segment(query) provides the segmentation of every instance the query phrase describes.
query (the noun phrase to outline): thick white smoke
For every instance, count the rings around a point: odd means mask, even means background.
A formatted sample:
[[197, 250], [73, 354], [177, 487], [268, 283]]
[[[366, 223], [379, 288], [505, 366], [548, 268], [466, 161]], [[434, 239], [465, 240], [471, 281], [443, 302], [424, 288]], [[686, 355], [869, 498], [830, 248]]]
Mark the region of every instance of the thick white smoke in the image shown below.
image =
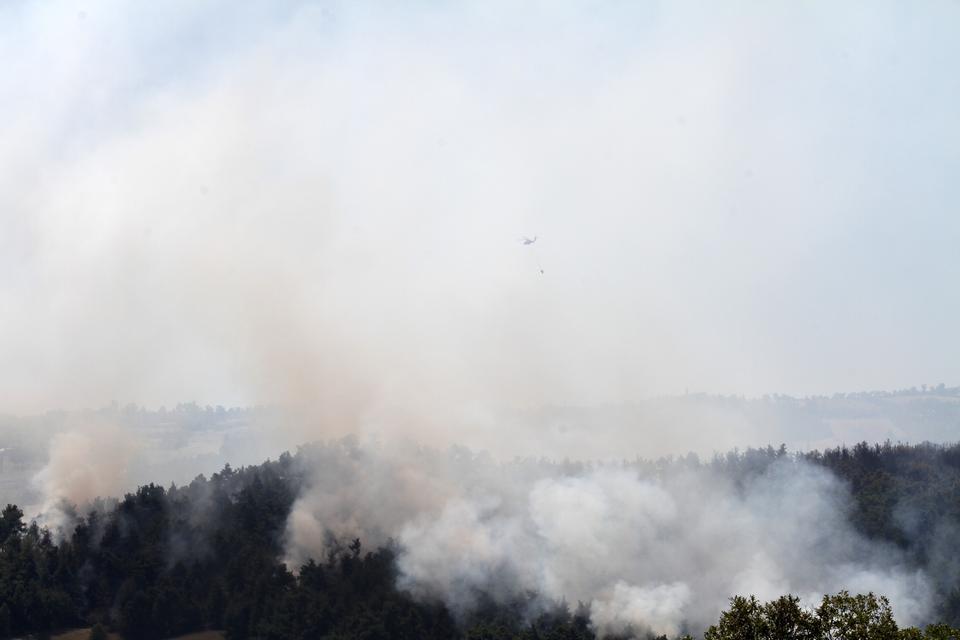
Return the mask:
[[[930, 376], [950, 381], [949, 331], [917, 323], [928, 317], [951, 327], [948, 310], [904, 315], [890, 311], [938, 299], [901, 278], [905, 271], [947, 277], [933, 250], [908, 255], [879, 241], [923, 232], [910, 246], [927, 246], [953, 238], [933, 224], [900, 229], [904, 212], [956, 201], [951, 138], [956, 90], [949, 53], [957, 7], [943, 3], [916, 17], [916, 28], [900, 34], [901, 10], [887, 4], [864, 29], [857, 9], [828, 2], [768, 8], [577, 2], [445, 2], [408, 5], [300, 0], [247, 8], [225, 0], [183, 1], [146, 8], [121, 1], [52, 2], [0, 5], [0, 58], [10, 61], [0, 82], [0, 348], [0, 410], [22, 412], [104, 405], [114, 400], [144, 404], [306, 404], [315, 419], [305, 430], [328, 437], [366, 428], [414, 432], [435, 443], [451, 425], [488, 451], [503, 439], [490, 412], [550, 403], [618, 403], [688, 388], [723, 393], [812, 392], [905, 386]], [[718, 449], [750, 441], [734, 420], [698, 438]], [[539, 234], [543, 277], [515, 241], [520, 234]], [[644, 455], [678, 451], [668, 429], [650, 436]], [[880, 247], [864, 256], [849, 250], [850, 240], [870, 235]], [[899, 83], [880, 60], [898, 59]], [[875, 288], [882, 283], [900, 285], [896, 296]], [[879, 190], [864, 174], [888, 176]], [[844, 28], [858, 34], [854, 51]]]
[[732, 595], [749, 593], [768, 600], [790, 592], [812, 605], [825, 593], [846, 589], [859, 592], [873, 591], [889, 596], [902, 623], [922, 621], [931, 590], [924, 572], [908, 569], [897, 550], [865, 539], [854, 531], [846, 518], [848, 495], [844, 487], [825, 470], [791, 459], [782, 459], [740, 485], [708, 466], [675, 464], [660, 471], [640, 465], [549, 465], [531, 461], [500, 465], [486, 458], [476, 459], [462, 451], [445, 455], [348, 446], [353, 461], [346, 467], [324, 454], [316, 462], [326, 470], [314, 489], [301, 496], [288, 523], [289, 564], [325, 553], [324, 530], [378, 544], [392, 537], [400, 544], [400, 586], [423, 598], [441, 599], [458, 612], [468, 612], [481, 594], [504, 600], [532, 590], [547, 600], [589, 603], [592, 622], [600, 632], [616, 632], [631, 628], [669, 634], [685, 629], [700, 631], [712, 622]]
[[[769, 439], [736, 412], [711, 411], [690, 421], [645, 419], [545, 431], [510, 415], [551, 404], [615, 405], [688, 388], [734, 393], [898, 387], [929, 376], [949, 381], [960, 342], [950, 339], [959, 309], [930, 292], [949, 288], [956, 232], [955, 75], [957, 6], [944, 3], [904, 25], [902, 9], [888, 3], [866, 21], [859, 8], [833, 3], [720, 8], [709, 5], [551, 2], [427, 3], [284, 2], [249, 9], [225, 0], [156, 4], [56, 1], [0, 3], [0, 107], [0, 410], [23, 412], [131, 401], [153, 406], [195, 399], [210, 404], [279, 403], [300, 411], [289, 423], [302, 440], [353, 433], [409, 436], [436, 447], [459, 441], [504, 455], [644, 455], [719, 450]], [[405, 587], [468, 608], [476, 588], [534, 588], [548, 597], [588, 598], [597, 627], [613, 630], [633, 621], [661, 631], [701, 623], [734, 591], [766, 595], [873, 587], [891, 596], [904, 620], [922, 607], [924, 582], [851, 532], [842, 518], [842, 494], [830, 479], [799, 465], [775, 470], [740, 491], [702, 471], [653, 479], [610, 468], [571, 470], [360, 450], [349, 464], [319, 469], [289, 520], [290, 563], [322, 549], [327, 531], [402, 541]], [[78, 434], [56, 441], [41, 481], [48, 500], [112, 491], [122, 477], [104, 439]], [[543, 276], [514, 242], [523, 233], [541, 235]]]

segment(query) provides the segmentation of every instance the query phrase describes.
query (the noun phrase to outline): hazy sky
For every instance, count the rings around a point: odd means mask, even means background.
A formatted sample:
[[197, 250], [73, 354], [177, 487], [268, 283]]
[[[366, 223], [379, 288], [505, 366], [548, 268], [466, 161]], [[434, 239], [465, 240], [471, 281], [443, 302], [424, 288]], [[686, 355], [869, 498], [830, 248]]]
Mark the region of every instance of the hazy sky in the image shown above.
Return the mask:
[[[0, 14], [0, 412], [101, 405], [114, 400], [155, 405], [194, 400], [204, 403], [315, 402], [338, 418], [377, 406], [417, 414], [495, 404], [623, 402], [660, 393], [813, 393], [960, 382], [960, 214], [959, 2], [556, 2], [230, 2], [6, 1]], [[532, 249], [518, 244], [521, 234], [540, 237]]]

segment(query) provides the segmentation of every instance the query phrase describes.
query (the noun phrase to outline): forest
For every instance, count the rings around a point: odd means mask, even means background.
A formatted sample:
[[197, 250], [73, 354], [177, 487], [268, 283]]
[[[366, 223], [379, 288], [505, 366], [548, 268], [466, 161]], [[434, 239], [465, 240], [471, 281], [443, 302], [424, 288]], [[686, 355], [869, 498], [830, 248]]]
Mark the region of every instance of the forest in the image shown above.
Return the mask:
[[[117, 500], [100, 500], [81, 513], [65, 505], [66, 523], [60, 532], [26, 522], [19, 506], [7, 505], [0, 518], [0, 637], [44, 636], [61, 629], [99, 624], [128, 638], [161, 639], [203, 629], [223, 629], [229, 639], [356, 638], [577, 639], [603, 636], [590, 622], [587, 603], [543, 602], [534, 592], [506, 598], [496, 593], [478, 593], [469, 611], [453, 610], [442, 601], [418, 597], [398, 585], [396, 559], [401, 550], [393, 540], [373, 548], [361, 537], [329, 538], [322, 556], [309, 559], [294, 571], [284, 563], [284, 532], [288, 516], [306, 480], [305, 462], [312, 454], [311, 445], [259, 465], [233, 469], [228, 465], [208, 479], [201, 475], [185, 487], [145, 485]], [[960, 543], [960, 445], [907, 445], [887, 443], [791, 454], [783, 447], [734, 451], [702, 462], [693, 458], [624, 461], [622, 465], [639, 473], [659, 473], [682, 464], [710, 467], [742, 483], [783, 458], [795, 458], [827, 469], [847, 483], [852, 497], [849, 520], [863, 536], [893, 545], [920, 567], [938, 547]], [[934, 576], [934, 616], [919, 628], [898, 626], [884, 593], [837, 593], [825, 595], [817, 607], [806, 606], [792, 593], [764, 603], [750, 594], [730, 594], [729, 606], [703, 634], [705, 640], [749, 639], [960, 638], [960, 573], [955, 566], [943, 566]], [[604, 637], [654, 637], [645, 630], [626, 628]], [[682, 633], [700, 634], [703, 630], [684, 629]], [[537, 461], [544, 466], [570, 464]], [[902, 517], [907, 504], [911, 518]]]

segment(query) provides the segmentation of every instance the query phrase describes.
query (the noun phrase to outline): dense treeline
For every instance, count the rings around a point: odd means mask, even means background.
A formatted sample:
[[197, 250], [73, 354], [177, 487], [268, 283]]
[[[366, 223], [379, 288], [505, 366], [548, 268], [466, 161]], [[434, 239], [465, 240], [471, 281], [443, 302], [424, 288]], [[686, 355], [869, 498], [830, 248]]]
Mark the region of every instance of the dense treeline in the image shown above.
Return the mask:
[[[327, 556], [310, 560], [295, 575], [283, 564], [282, 546], [287, 517], [306, 479], [301, 452], [253, 467], [223, 470], [208, 479], [201, 476], [185, 487], [144, 486], [114, 503], [100, 503], [84, 515], [66, 512], [67, 536], [55, 543], [49, 531], [24, 522], [22, 510], [10, 504], [0, 515], [0, 636], [4, 637], [100, 622], [131, 638], [163, 638], [206, 628], [225, 629], [229, 638], [499, 638], [574, 639], [595, 637], [585, 605], [572, 608], [565, 603], [535, 610], [523, 599], [507, 602], [478, 593], [480, 605], [459, 619], [441, 603], [416, 600], [396, 587], [395, 546], [365, 550], [361, 540], [329, 541]], [[932, 555], [949, 558], [960, 540], [960, 446], [887, 444], [801, 454], [802, 459], [827, 467], [850, 484], [853, 502], [850, 517], [862, 534], [900, 546], [921, 566]], [[920, 631], [897, 629], [885, 600], [841, 594], [826, 599], [818, 610], [808, 612], [789, 596], [764, 605], [751, 598], [736, 598], [707, 636], [708, 640], [776, 638], [920, 638]], [[790, 453], [770, 447], [726, 454], [704, 464], [691, 457], [671, 461], [623, 463], [647, 474], [676, 465], [707, 465], [744, 481]], [[946, 562], [934, 568], [937, 619], [960, 627], [960, 566]], [[929, 627], [926, 638], [957, 637], [948, 626]]]
[[[871, 445], [860, 443], [852, 447], [844, 447], [798, 454], [799, 458], [823, 466], [848, 483], [853, 503], [849, 518], [857, 530], [870, 538], [889, 542], [908, 552], [916, 565], [925, 567], [934, 583], [936, 591], [935, 609], [938, 618], [960, 627], [960, 553], [955, 552], [960, 546], [960, 444], [948, 445], [923, 444], [909, 445], [887, 443]], [[734, 477], [744, 478], [762, 473], [775, 460], [788, 455], [784, 447], [732, 452], [711, 462]]]

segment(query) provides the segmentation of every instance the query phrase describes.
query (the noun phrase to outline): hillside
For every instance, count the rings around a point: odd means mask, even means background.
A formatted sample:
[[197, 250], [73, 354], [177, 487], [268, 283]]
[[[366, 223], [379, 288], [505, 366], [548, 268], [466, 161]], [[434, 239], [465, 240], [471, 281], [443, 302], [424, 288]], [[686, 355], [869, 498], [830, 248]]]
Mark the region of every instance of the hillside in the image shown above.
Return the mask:
[[[577, 606], [506, 587], [499, 592], [473, 593], [470, 607], [461, 607], [398, 586], [398, 560], [406, 551], [393, 540], [373, 545], [361, 536], [327, 534], [323, 555], [287, 566], [288, 517], [318, 464], [341, 478], [363, 453], [350, 441], [303, 447], [297, 454], [234, 470], [228, 465], [208, 479], [202, 476], [184, 487], [146, 485], [114, 502], [101, 501], [81, 512], [65, 506], [62, 532], [25, 524], [17, 507], [7, 506], [0, 521], [0, 633], [17, 636], [101, 621], [126, 638], [166, 638], [206, 629], [224, 629], [228, 638], [382, 637], [387, 638], [492, 638], [523, 637], [592, 638], [599, 632], [588, 602]], [[861, 536], [896, 548], [911, 565], [928, 573], [935, 591], [928, 623], [941, 621], [960, 626], [960, 578], [954, 554], [942, 552], [960, 545], [960, 446], [886, 444], [795, 454], [771, 447], [729, 453], [704, 462], [692, 458], [626, 461], [616, 466], [632, 475], [662, 479], [691, 468], [709, 470], [744, 488], [778, 465], [814, 465], [838, 476], [851, 493], [845, 516]], [[542, 472], [575, 479], [592, 465], [519, 460], [503, 465], [503, 474], [535, 467]], [[462, 467], [492, 463], [462, 451], [424, 452], [425, 460], [442, 460], [454, 454]], [[699, 634], [703, 629], [678, 629]]]

